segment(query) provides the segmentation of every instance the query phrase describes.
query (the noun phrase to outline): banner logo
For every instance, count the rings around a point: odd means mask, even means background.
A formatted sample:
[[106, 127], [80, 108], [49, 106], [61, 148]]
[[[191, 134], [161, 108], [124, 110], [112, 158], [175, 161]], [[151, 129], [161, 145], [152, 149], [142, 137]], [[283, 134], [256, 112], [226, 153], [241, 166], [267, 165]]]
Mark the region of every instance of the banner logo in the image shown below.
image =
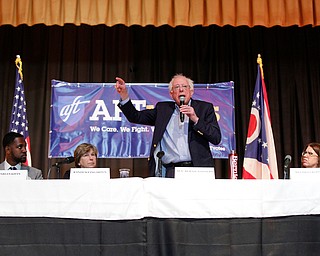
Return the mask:
[[[59, 109], [59, 115], [63, 122], [65, 122], [69, 124], [69, 125], [73, 125], [75, 121], [82, 119], [82, 118], [84, 114], [85, 104], [90, 103], [90, 101], [81, 101], [82, 96], [77, 96], [76, 98], [68, 96], [61, 96], [60, 95], [59, 100], [62, 104], [60, 105], [61, 109]], [[62, 105], [65, 102], [71, 102], [70, 104]], [[73, 117], [70, 119], [68, 118]]]

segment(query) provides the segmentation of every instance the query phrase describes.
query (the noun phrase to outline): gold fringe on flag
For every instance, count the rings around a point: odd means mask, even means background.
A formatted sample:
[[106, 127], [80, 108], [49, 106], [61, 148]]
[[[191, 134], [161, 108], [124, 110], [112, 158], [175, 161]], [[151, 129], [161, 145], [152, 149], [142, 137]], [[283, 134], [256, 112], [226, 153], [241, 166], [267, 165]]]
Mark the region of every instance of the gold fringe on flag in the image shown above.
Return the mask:
[[15, 63], [19, 73], [22, 81], [23, 81], [22, 65], [22, 62], [19, 54], [18, 56], [17, 54], [16, 58]]

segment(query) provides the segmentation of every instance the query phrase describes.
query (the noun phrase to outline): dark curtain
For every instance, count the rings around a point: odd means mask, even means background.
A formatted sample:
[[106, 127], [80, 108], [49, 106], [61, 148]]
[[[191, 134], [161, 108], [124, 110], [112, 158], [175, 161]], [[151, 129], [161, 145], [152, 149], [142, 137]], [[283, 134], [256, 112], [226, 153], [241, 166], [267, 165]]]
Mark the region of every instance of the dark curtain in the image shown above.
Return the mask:
[[122, 256], [143, 256], [147, 255], [158, 256], [200, 256], [204, 255], [209, 256], [290, 256], [318, 256], [320, 251], [320, 240], [319, 231], [320, 225], [319, 216], [315, 215], [295, 216], [264, 218], [232, 218], [210, 219], [170, 219], [148, 218], [137, 220], [108, 221], [52, 218], [34, 218], [0, 217], [0, 235], [1, 239], [0, 248], [1, 255], [12, 256], [20, 255], [29, 256], [58, 256], [107, 256], [111, 255]]
[[[237, 150], [239, 157], [239, 171], [242, 166], [249, 116], [257, 72], [257, 55], [261, 53], [270, 107], [273, 130], [278, 160], [279, 176], [283, 177], [283, 159], [288, 153], [294, 158], [291, 166], [300, 167], [300, 154], [305, 144], [314, 141], [320, 141], [320, 106], [319, 102], [320, 66], [320, 27], [274, 27], [270, 28], [260, 27], [233, 27], [229, 26], [219, 27], [214, 25], [207, 27], [173, 27], [134, 26], [128, 27], [121, 25], [110, 27], [103, 25], [91, 26], [85, 25], [77, 26], [69, 24], [62, 27], [39, 25], [31, 26], [21, 25], [17, 27], [6, 25], [0, 27], [0, 107], [2, 115], [0, 136], [2, 138], [9, 128], [14, 89], [15, 71], [15, 57], [18, 53], [22, 57], [25, 90], [31, 142], [33, 166], [42, 169], [45, 177], [50, 166], [55, 160], [48, 160], [48, 149], [51, 91], [51, 79], [75, 82], [114, 82], [116, 76], [121, 76], [128, 82], [168, 82], [175, 73], [182, 73], [192, 78], [195, 83], [211, 83], [229, 81], [235, 81], [235, 102]], [[116, 177], [118, 167], [132, 167], [135, 176], [144, 177], [147, 173], [147, 159], [100, 159], [100, 165], [111, 166], [112, 175]], [[216, 177], [221, 178], [227, 177], [227, 160], [216, 160]], [[5, 157], [1, 148], [1, 160]]]

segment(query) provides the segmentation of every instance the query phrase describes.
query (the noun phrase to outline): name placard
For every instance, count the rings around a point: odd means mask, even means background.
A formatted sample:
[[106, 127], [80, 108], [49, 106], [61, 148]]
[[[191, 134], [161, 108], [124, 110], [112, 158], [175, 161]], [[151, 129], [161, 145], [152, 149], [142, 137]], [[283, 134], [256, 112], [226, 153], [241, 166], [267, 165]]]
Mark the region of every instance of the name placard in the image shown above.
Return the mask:
[[27, 180], [28, 178], [28, 171], [26, 170], [0, 170], [0, 180]]
[[290, 179], [295, 180], [320, 180], [320, 168], [290, 168]]
[[215, 179], [215, 172], [214, 167], [175, 167], [175, 178], [178, 179]]
[[110, 168], [71, 168], [70, 171], [70, 180], [93, 181], [104, 181], [110, 180]]

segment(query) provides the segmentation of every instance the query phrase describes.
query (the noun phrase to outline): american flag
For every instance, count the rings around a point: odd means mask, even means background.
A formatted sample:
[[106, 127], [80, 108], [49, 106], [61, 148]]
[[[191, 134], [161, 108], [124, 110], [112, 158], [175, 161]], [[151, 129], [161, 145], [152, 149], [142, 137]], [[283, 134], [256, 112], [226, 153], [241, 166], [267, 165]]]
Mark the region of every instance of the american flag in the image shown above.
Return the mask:
[[25, 164], [31, 166], [31, 156], [30, 139], [28, 131], [28, 124], [26, 108], [26, 102], [25, 98], [24, 89], [22, 69], [22, 63], [21, 59], [18, 54], [15, 62], [16, 66], [16, 72], [15, 89], [13, 101], [12, 113], [11, 118], [10, 127], [9, 131], [16, 132], [22, 134], [25, 138], [27, 145], [27, 160]]
[[278, 171], [276, 153], [273, 135], [272, 131], [270, 113], [266, 88], [264, 80], [261, 57], [258, 54], [258, 69], [250, 117], [247, 138], [244, 158], [242, 179], [278, 179]]

